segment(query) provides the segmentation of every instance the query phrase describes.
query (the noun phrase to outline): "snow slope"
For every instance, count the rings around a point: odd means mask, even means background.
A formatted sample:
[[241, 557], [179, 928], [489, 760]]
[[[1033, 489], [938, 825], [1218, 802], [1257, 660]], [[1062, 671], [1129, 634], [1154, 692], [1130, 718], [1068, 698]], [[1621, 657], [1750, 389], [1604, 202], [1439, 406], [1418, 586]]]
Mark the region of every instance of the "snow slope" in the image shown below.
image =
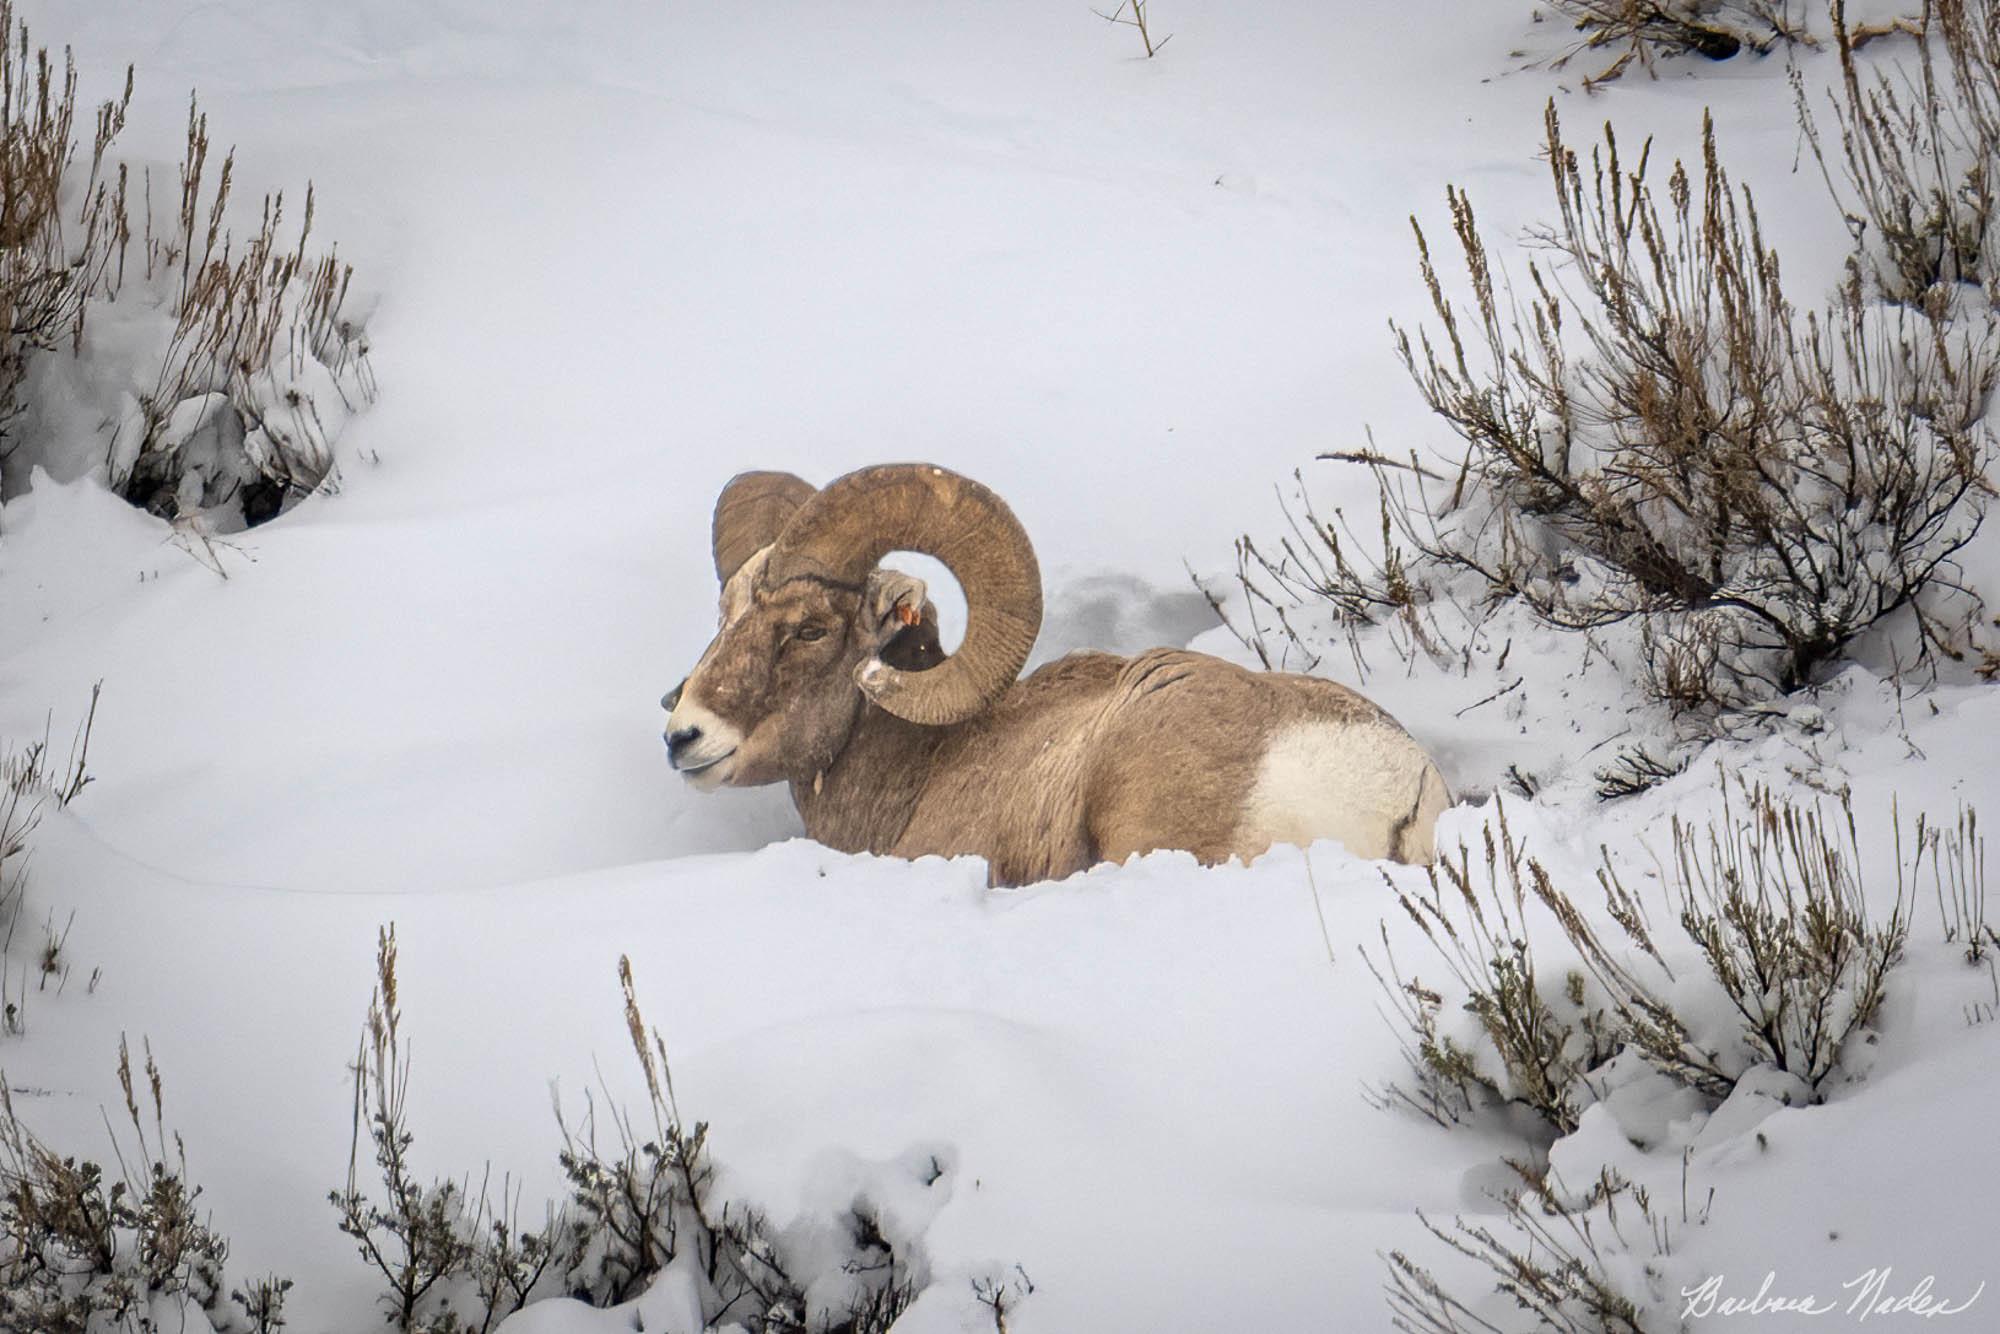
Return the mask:
[[[235, 1269], [292, 1273], [295, 1329], [368, 1329], [370, 1287], [322, 1200], [346, 1168], [347, 1074], [379, 922], [398, 923], [419, 1165], [454, 1176], [491, 1162], [545, 1195], [556, 1188], [546, 1081], [635, 1095], [611, 965], [625, 952], [731, 1185], [781, 1218], [837, 1206], [843, 1183], [919, 1149], [948, 1159], [950, 1194], [923, 1234], [936, 1285], [906, 1320], [917, 1331], [979, 1328], [971, 1280], [1022, 1265], [1036, 1285], [1013, 1330], [1386, 1328], [1379, 1250], [1435, 1253], [1413, 1212], [1486, 1211], [1503, 1140], [1378, 1113], [1360, 1091], [1400, 1072], [1375, 985], [1355, 952], [1394, 904], [1377, 869], [1328, 846], [1207, 872], [1172, 854], [1025, 891], [987, 892], [979, 864], [873, 862], [806, 844], [780, 791], [693, 795], [664, 766], [656, 701], [698, 655], [714, 623], [706, 520], [719, 485], [743, 467], [790, 468], [818, 482], [868, 462], [920, 457], [972, 473], [1008, 498], [1035, 538], [1051, 591], [1042, 651], [1189, 641], [1227, 651], [1184, 573], [1227, 570], [1233, 537], [1279, 523], [1272, 489], [1322, 449], [1436, 439], [1391, 353], [1383, 320], [1421, 315], [1406, 217], [1438, 223], [1444, 181], [1472, 187], [1491, 236], [1513, 234], [1541, 208], [1540, 106], [1553, 93], [1579, 139], [1605, 114], [1684, 152], [1707, 104], [1802, 293], [1832, 275], [1844, 237], [1815, 176], [1792, 174], [1797, 137], [1779, 64], [1678, 65], [1590, 100], [1508, 52], [1550, 48], [1527, 4], [1158, 2], [1153, 22], [1175, 40], [1158, 60], [1068, 0], [946, 7], [891, 0], [756, 6], [267, 0], [22, 4], [39, 39], [73, 44], [100, 94], [127, 60], [139, 66], [128, 153], [170, 165], [193, 85], [245, 193], [317, 182], [319, 227], [357, 265], [382, 397], [341, 439], [343, 487], [220, 549], [221, 577], [85, 477], [42, 478], [0, 510], [0, 738], [63, 736], [102, 677], [89, 792], [37, 834], [31, 916], [76, 914], [66, 950], [99, 987], [29, 997], [27, 1036], [0, 1042], [24, 1114], [65, 1149], [99, 1153], [117, 1033], [147, 1034]], [[1995, 1024], [1966, 1022], [1986, 983], [1953, 964], [1924, 911], [1870, 1079], [1826, 1108], [1777, 1113], [1767, 1156], [1681, 1128], [1716, 1199], [1671, 1273], [1781, 1274], [1824, 1291], [1877, 1263], [1960, 1292], [1993, 1278]], [[1961, 686], [1906, 705], [1861, 674], [1831, 693], [1832, 736], [1779, 735], [1747, 758], [1777, 776], [1811, 758], [1846, 772], [1863, 813], [1999, 804], [1983, 742], [2000, 724], [1994, 692]], [[1599, 675], [1563, 704], [1554, 656], [1531, 709], [1452, 716], [1487, 692], [1464, 683], [1370, 682], [1469, 790], [1491, 789], [1507, 765], [1574, 771], [1623, 707]], [[1660, 839], [1670, 813], [1708, 809], [1711, 771], [1615, 809], [1570, 796], [1533, 811], [1538, 850], [1587, 879], [1601, 841]], [[1463, 808], [1446, 829], [1473, 839], [1482, 813]], [[1358, 495], [1322, 466], [1321, 495]]]

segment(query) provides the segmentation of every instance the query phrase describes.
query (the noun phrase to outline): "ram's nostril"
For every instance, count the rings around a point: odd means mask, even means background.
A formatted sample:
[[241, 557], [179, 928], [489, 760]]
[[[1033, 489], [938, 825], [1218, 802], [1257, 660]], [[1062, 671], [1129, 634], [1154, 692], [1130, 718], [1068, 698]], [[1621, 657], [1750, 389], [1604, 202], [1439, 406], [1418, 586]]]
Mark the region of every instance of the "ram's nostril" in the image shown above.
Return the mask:
[[682, 753], [702, 737], [701, 729], [697, 727], [687, 727], [666, 733], [665, 739], [671, 762], [677, 764]]

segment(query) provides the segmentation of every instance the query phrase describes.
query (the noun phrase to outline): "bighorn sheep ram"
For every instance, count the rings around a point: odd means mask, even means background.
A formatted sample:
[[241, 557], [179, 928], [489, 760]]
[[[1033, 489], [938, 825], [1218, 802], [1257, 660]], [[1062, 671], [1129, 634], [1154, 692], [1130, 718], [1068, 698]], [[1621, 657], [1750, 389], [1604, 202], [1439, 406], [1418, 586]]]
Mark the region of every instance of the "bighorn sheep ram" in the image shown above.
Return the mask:
[[[1207, 655], [1159, 648], [1128, 658], [1077, 652], [1017, 680], [1040, 628], [1042, 592], [1033, 547], [1009, 508], [983, 485], [938, 467], [910, 464], [864, 468], [817, 490], [790, 473], [748, 472], [730, 481], [714, 508], [713, 555], [722, 586], [720, 630], [687, 679], [665, 698], [669, 760], [698, 789], [788, 782], [809, 836], [836, 849], [908, 856], [984, 855], [995, 885], [1061, 877], [1098, 862], [1162, 848], [1188, 849], [1205, 864], [1331, 836], [1362, 857], [1430, 862], [1435, 820], [1450, 800], [1445, 782], [1421, 747], [1383, 711], [1341, 684], [1296, 674], [1256, 673]], [[945, 657], [923, 581], [876, 565], [899, 549], [937, 557], [961, 583], [968, 623], [959, 651]]]

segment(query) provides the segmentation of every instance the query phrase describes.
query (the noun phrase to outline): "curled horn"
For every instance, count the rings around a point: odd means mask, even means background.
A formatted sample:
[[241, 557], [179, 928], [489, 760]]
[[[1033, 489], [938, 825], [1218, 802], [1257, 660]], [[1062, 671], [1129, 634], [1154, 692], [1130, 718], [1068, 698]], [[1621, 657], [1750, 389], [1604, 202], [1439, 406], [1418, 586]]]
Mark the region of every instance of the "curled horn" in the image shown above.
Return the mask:
[[903, 672], [872, 658], [857, 669], [856, 682], [875, 703], [894, 715], [919, 724], [948, 725], [980, 713], [1016, 679], [1038, 634], [1043, 605], [1039, 569], [1027, 535], [1005, 502], [978, 482], [931, 465], [899, 464], [867, 468], [836, 479], [802, 506], [778, 537], [763, 576], [770, 587], [802, 576], [858, 586], [890, 551], [911, 550], [940, 559], [959, 582], [967, 604], [968, 622], [962, 646], [941, 665], [923, 672]]
[[725, 585], [750, 557], [773, 542], [801, 507], [816, 494], [813, 486], [793, 474], [773, 471], [751, 471], [738, 474], [726, 485], [717, 500], [712, 521], [712, 543], [718, 580]]

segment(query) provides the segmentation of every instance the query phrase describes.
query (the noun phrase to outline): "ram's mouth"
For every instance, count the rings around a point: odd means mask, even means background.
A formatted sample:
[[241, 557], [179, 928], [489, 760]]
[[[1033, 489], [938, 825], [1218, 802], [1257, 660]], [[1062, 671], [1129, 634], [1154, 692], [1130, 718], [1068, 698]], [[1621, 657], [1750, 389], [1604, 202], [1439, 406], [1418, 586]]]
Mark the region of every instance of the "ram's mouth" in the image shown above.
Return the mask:
[[738, 752], [733, 748], [714, 757], [692, 764], [683, 764], [676, 767], [681, 776], [697, 787], [709, 788], [717, 785], [728, 776], [720, 767]]

